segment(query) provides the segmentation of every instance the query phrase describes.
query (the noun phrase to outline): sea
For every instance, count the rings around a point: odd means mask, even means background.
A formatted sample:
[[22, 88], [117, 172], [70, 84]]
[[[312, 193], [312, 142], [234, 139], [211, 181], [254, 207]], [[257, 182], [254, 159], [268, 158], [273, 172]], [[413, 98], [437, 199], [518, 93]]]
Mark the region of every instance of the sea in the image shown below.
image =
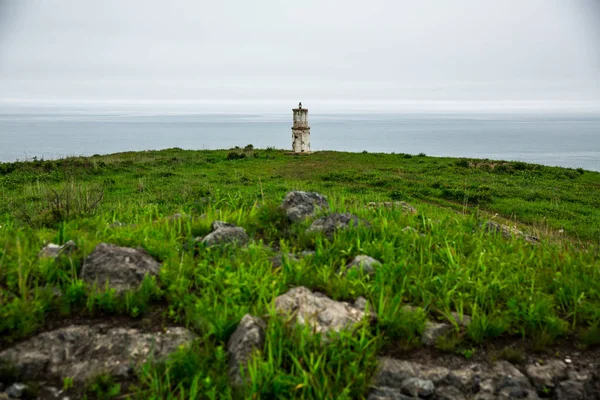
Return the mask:
[[[556, 112], [471, 112], [467, 110], [448, 112], [383, 112], [321, 113], [312, 109], [308, 117], [311, 128], [311, 147], [313, 151], [332, 150], [337, 151], [424, 154], [432, 156], [462, 157], [525, 162], [600, 171], [600, 113]], [[291, 149], [292, 113], [227, 113], [213, 112], [209, 113], [144, 111], [109, 109], [18, 109], [0, 108], [0, 162], [39, 159], [52, 159], [74, 156], [171, 148], [194, 149], [224, 149], [251, 144], [256, 148]]]

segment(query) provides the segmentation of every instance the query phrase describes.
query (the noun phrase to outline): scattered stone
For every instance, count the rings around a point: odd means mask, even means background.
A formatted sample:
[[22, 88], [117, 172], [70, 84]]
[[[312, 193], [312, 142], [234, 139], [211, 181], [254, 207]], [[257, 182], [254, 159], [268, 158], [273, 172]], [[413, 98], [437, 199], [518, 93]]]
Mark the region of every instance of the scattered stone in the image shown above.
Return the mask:
[[556, 400], [577, 400], [586, 398], [586, 391], [584, 383], [582, 382], [571, 380], [567, 380], [559, 383], [556, 392]]
[[382, 387], [387, 387], [401, 389], [402, 387], [402, 382], [406, 379], [419, 376], [419, 367], [417, 364], [407, 361], [385, 357], [379, 359], [379, 369], [374, 379], [377, 386]]
[[275, 299], [275, 309], [280, 313], [289, 315], [294, 319], [296, 323], [301, 325], [308, 324], [318, 333], [325, 333], [331, 331], [340, 331], [341, 329], [348, 328], [362, 320], [365, 314], [359, 309], [347, 303], [333, 300], [321, 293], [311, 291], [304, 287], [297, 287], [280, 296]]
[[65, 254], [71, 254], [79, 248], [74, 241], [70, 240], [61, 246], [51, 243], [47, 244], [38, 254], [38, 257], [43, 258], [56, 258], [60, 255]]
[[283, 265], [285, 257], [290, 261], [298, 261], [298, 259], [293, 253], [289, 253], [285, 254], [281, 253], [271, 258], [271, 263], [272, 261], [273, 268], [279, 268]]
[[367, 306], [368, 302], [366, 298], [362, 296], [359, 296], [355, 301], [353, 306], [362, 311], [366, 311], [365, 310]]
[[96, 282], [99, 288], [104, 288], [107, 281], [109, 288], [114, 289], [118, 294], [128, 290], [136, 289], [141, 283], [146, 275], [158, 275], [161, 264], [155, 260], [143, 249], [136, 249], [116, 246], [104, 243], [100, 243], [88, 257], [84, 261], [81, 273], [81, 279], [90, 284]]
[[325, 197], [319, 193], [299, 191], [292, 191], [287, 194], [282, 202], [281, 209], [283, 209], [290, 220], [294, 222], [299, 222], [313, 216], [323, 209], [329, 209], [329, 205]]
[[435, 392], [435, 387], [432, 381], [418, 378], [406, 378], [402, 383], [402, 387], [401, 389], [403, 393], [412, 397], [422, 397], [426, 398], [431, 396]]
[[9, 398], [19, 398], [23, 397], [24, 394], [28, 387], [25, 384], [21, 383], [14, 383], [6, 389], [5, 393], [7, 394]]
[[261, 318], [246, 314], [241, 320], [236, 330], [230, 338], [227, 345], [227, 349], [229, 356], [229, 374], [232, 384], [238, 387], [244, 384], [240, 367], [245, 367], [250, 359], [254, 350], [261, 350], [264, 344], [266, 324]]
[[534, 384], [539, 389], [544, 388], [554, 388], [557, 382], [568, 377], [566, 364], [562, 361], [558, 360], [552, 360], [544, 365], [528, 365], [526, 368], [526, 373]]
[[414, 214], [418, 213], [417, 212], [416, 208], [407, 203], [403, 201], [396, 201], [394, 202], [369, 202], [367, 205], [368, 208], [374, 209], [379, 208], [398, 209], [402, 209], [402, 211]]
[[465, 314], [460, 314], [456, 312], [452, 312], [451, 314], [454, 320], [458, 326], [466, 328], [470, 325], [472, 321], [471, 317]]
[[450, 369], [443, 367], [437, 367], [425, 368], [421, 366], [419, 369], [419, 377], [432, 381], [436, 385], [446, 381], [450, 373]]
[[409, 226], [407, 226], [401, 230], [402, 232], [409, 233], [418, 233], [418, 230], [413, 227]]
[[136, 329], [118, 328], [107, 328], [103, 326], [72, 325], [67, 327], [42, 333], [9, 349], [0, 352], [0, 362], [4, 362], [15, 367], [19, 379], [29, 381], [54, 379], [59, 380], [66, 376], [72, 378], [74, 382], [83, 383], [89, 379], [100, 374], [110, 374], [117, 377], [130, 377], [134, 367], [151, 357], [159, 362], [180, 346], [190, 344], [194, 336], [189, 330], [179, 327], [169, 328], [162, 332], [152, 333], [143, 333]]
[[424, 329], [422, 333], [421, 341], [423, 345], [430, 346], [434, 346], [439, 338], [451, 332], [454, 328], [453, 326], [447, 323], [442, 323], [427, 321]]
[[524, 238], [528, 243], [535, 244], [539, 244], [541, 241], [539, 237], [531, 235], [525, 235]]
[[462, 392], [458, 389], [452, 386], [444, 386], [436, 388], [435, 393], [435, 399], [438, 400], [466, 400], [466, 399]]
[[412, 398], [401, 393], [400, 389], [396, 389], [385, 387], [375, 388], [368, 396], [367, 400], [411, 400]]
[[481, 224], [480, 226], [485, 232], [490, 233], [496, 234], [501, 233], [505, 239], [509, 239], [513, 237], [510, 227], [501, 224], [493, 221], [488, 221]]
[[202, 239], [196, 239], [209, 246], [231, 243], [235, 243], [239, 245], [245, 245], [249, 240], [245, 230], [239, 226], [221, 221], [214, 221], [211, 226], [212, 232]]
[[382, 264], [377, 260], [367, 255], [358, 255], [348, 264], [346, 268], [346, 272], [349, 272], [351, 270], [361, 270], [365, 273], [371, 275], [375, 274], [376, 268]]
[[456, 387], [464, 392], [469, 393], [475, 393], [479, 391], [480, 387], [481, 378], [479, 372], [480, 366], [476, 364], [470, 368], [466, 368], [449, 371], [448, 380], [451, 385]]
[[322, 232], [329, 238], [333, 237], [334, 233], [339, 230], [348, 228], [352, 226], [358, 226], [360, 221], [358, 217], [349, 213], [334, 213], [318, 219], [314, 221], [307, 231], [308, 233]]

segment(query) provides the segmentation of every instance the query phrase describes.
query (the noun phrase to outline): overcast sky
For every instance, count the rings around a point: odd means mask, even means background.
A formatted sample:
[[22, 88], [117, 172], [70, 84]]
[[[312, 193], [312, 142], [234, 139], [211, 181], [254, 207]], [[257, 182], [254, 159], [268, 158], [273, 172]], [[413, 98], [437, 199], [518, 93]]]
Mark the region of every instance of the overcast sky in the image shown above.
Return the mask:
[[426, 101], [583, 102], [600, 102], [600, 0], [299, 0], [218, 0], [161, 1], [145, 0], [0, 0], [0, 101], [4, 104], [20, 101], [115, 101], [119, 102], [208, 101], [302, 101], [306, 104], [327, 101]]

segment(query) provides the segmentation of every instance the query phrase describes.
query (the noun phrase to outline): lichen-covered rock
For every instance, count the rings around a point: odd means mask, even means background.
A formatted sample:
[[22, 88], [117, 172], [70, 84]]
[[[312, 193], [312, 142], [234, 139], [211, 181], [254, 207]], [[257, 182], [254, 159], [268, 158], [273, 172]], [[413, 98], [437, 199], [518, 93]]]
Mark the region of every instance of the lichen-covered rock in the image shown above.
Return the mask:
[[579, 381], [571, 380], [565, 380], [567, 381], [560, 382], [556, 390], [556, 400], [573, 400], [584, 399], [588, 398], [586, 389], [584, 383]]
[[129, 377], [135, 367], [151, 357], [156, 360], [161, 360], [180, 346], [190, 344], [195, 336], [188, 330], [180, 327], [167, 328], [164, 332], [144, 333], [136, 329], [118, 328], [107, 328], [103, 326], [72, 325], [64, 328], [42, 333], [9, 349], [0, 352], [0, 363], [5, 363], [15, 368], [18, 378], [25, 381], [72, 378], [74, 382], [83, 383], [89, 379], [100, 374], [108, 374], [119, 377]]
[[307, 232], [312, 233], [320, 232], [331, 238], [339, 230], [359, 225], [360, 219], [356, 216], [350, 213], [334, 213], [323, 217], [322, 217], [314, 221], [307, 231]]
[[401, 391], [405, 394], [410, 396], [414, 398], [417, 397], [422, 397], [426, 398], [431, 396], [435, 392], [435, 387], [432, 381], [424, 379], [416, 378], [407, 378], [402, 382], [402, 386]]
[[465, 395], [458, 389], [452, 386], [443, 386], [441, 387], [437, 387], [435, 391], [435, 400], [466, 400]]
[[297, 287], [280, 296], [275, 299], [275, 308], [278, 313], [290, 315], [294, 317], [296, 323], [301, 325], [308, 324], [318, 333], [325, 333], [331, 331], [340, 331], [341, 329], [348, 328], [362, 320], [365, 314], [363, 311], [347, 303], [333, 300], [325, 295], [317, 292], [313, 292], [304, 287]]
[[357, 255], [346, 267], [346, 272], [353, 270], [361, 270], [365, 273], [371, 275], [375, 274], [376, 269], [382, 264], [378, 260], [366, 255]]
[[239, 245], [245, 245], [249, 240], [248, 235], [244, 229], [234, 224], [228, 223], [221, 221], [214, 221], [211, 226], [211, 233], [199, 240], [207, 246], [211, 246], [230, 243], [235, 243]]
[[51, 243], [47, 244], [38, 254], [38, 257], [43, 258], [51, 258], [49, 257], [55, 258], [63, 254], [67, 255], [72, 253], [78, 249], [78, 247], [74, 241], [70, 240], [61, 246]]
[[451, 314], [453, 318], [457, 325], [461, 327], [466, 328], [471, 324], [472, 320], [472, 319], [469, 315], [457, 313], [458, 312], [452, 312]]
[[233, 386], [242, 386], [244, 383], [241, 372], [240, 367], [244, 368], [250, 360], [254, 350], [261, 350], [264, 344], [266, 324], [261, 318], [246, 314], [241, 320], [236, 330], [230, 338], [227, 344], [227, 349], [229, 356], [229, 375]]
[[400, 209], [405, 212], [416, 214], [417, 212], [416, 208], [409, 204], [403, 201], [397, 201], [393, 202], [369, 202], [367, 205], [368, 208], [375, 209], [379, 208], [396, 209]]
[[313, 216], [321, 210], [329, 209], [329, 205], [325, 197], [319, 193], [299, 191], [288, 192], [282, 203], [281, 209], [283, 209], [290, 220], [296, 222], [302, 221], [309, 217]]
[[402, 387], [402, 382], [406, 379], [419, 376], [419, 365], [415, 363], [407, 361], [385, 357], [379, 359], [379, 369], [375, 377], [375, 385], [382, 387], [387, 387], [401, 389]]
[[137, 288], [143, 280], [146, 275], [158, 275], [161, 264], [155, 260], [143, 249], [136, 249], [116, 246], [104, 243], [100, 243], [94, 250], [84, 261], [81, 273], [81, 279], [88, 283], [97, 283], [99, 288], [104, 288], [107, 281], [109, 289], [113, 289], [118, 293]]
[[422, 333], [421, 340], [422, 344], [429, 346], [434, 346], [438, 339], [447, 334], [451, 332], [454, 328], [453, 326], [447, 323], [441, 323], [437, 322], [427, 321], [424, 329]]
[[562, 361], [558, 360], [550, 360], [547, 364], [541, 365], [535, 365], [531, 364], [526, 367], [526, 373], [537, 388], [554, 388], [557, 382], [568, 377], [566, 364]]

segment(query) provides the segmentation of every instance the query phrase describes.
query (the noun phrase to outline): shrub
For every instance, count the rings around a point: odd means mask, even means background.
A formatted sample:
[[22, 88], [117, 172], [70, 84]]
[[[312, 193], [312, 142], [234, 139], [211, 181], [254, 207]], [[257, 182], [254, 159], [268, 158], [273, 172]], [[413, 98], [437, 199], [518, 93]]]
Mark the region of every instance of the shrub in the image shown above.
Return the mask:
[[468, 160], [464, 159], [460, 159], [455, 162], [455, 165], [459, 167], [467, 168], [469, 167], [469, 163]]
[[243, 153], [238, 153], [234, 151], [232, 151], [228, 153], [226, 159], [229, 160], [234, 160], [243, 159], [247, 156]]

